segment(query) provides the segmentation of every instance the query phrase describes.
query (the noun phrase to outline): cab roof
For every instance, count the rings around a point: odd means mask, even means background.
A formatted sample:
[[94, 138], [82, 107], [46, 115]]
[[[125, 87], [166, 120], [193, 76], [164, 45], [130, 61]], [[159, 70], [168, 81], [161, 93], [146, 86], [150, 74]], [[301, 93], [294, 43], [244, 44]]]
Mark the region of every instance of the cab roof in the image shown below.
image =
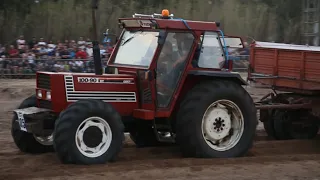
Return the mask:
[[168, 11], [167, 14], [164, 18], [164, 15], [154, 13], [153, 15], [138, 14], [134, 14], [132, 18], [119, 18], [119, 24], [121, 27], [130, 28], [142, 28], [163, 29], [167, 29], [186, 30], [190, 30], [194, 31], [198, 30], [205, 31], [219, 31], [219, 29], [220, 23], [215, 22], [195, 21], [179, 19], [173, 18], [173, 14], [169, 15], [168, 16]]

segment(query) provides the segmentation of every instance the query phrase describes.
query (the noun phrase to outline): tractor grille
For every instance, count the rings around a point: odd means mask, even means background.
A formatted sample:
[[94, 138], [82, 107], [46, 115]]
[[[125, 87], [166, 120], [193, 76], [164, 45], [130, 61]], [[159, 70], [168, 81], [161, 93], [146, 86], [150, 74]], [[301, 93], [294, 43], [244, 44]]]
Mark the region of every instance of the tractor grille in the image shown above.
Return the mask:
[[45, 89], [50, 90], [51, 88], [50, 77], [51, 76], [47, 74], [43, 74], [39, 73], [37, 77], [37, 88]]
[[52, 109], [52, 102], [51, 101], [43, 100], [38, 100], [39, 108]]

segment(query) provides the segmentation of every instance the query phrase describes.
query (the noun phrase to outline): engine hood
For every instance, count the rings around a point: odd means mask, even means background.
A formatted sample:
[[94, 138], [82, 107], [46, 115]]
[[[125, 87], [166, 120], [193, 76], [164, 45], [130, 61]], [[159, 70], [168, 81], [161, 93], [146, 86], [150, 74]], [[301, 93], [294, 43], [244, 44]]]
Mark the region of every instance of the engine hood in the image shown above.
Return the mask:
[[[52, 97], [57, 111], [61, 110], [68, 104], [79, 100], [88, 99], [96, 99], [113, 104], [116, 109], [123, 115], [127, 115], [131, 113], [133, 109], [138, 107], [138, 90], [136, 82], [136, 78], [134, 75], [120, 74], [112, 74], [96, 75], [93, 73], [66, 73], [38, 72], [38, 78], [40, 74], [45, 74], [50, 76], [51, 91]], [[126, 110], [123, 106], [125, 102]]]

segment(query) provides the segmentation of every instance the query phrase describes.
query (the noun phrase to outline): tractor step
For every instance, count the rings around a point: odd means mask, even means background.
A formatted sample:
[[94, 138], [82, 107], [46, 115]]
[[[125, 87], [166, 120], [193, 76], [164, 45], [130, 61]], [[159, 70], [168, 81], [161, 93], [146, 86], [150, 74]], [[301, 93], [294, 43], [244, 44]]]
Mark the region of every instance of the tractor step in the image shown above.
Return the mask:
[[154, 120], [154, 124], [153, 127], [155, 128], [153, 128], [157, 137], [158, 141], [161, 142], [174, 143], [175, 141], [175, 136], [172, 132], [171, 126], [170, 125], [162, 124], [156, 124]]

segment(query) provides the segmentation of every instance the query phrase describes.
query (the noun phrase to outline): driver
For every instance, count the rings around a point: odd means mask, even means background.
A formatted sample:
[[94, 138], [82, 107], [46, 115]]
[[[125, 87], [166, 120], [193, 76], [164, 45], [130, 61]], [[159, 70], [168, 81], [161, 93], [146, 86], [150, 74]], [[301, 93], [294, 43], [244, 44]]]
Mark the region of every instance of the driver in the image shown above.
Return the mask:
[[177, 59], [173, 66], [174, 67], [175, 67], [179, 70], [183, 70], [180, 68], [184, 67], [182, 66], [187, 59], [189, 52], [190, 49], [192, 45], [193, 41], [193, 37], [189, 36], [189, 34], [183, 33], [176, 33], [174, 36], [178, 44], [178, 46], [180, 57], [181, 58]]
[[160, 67], [161, 68], [159, 68], [162, 73], [166, 73], [170, 72], [170, 67], [172, 67], [174, 63], [177, 58], [177, 53], [176, 55], [173, 51], [173, 47], [171, 42], [170, 41], [166, 41], [164, 45], [160, 54], [158, 63]]

